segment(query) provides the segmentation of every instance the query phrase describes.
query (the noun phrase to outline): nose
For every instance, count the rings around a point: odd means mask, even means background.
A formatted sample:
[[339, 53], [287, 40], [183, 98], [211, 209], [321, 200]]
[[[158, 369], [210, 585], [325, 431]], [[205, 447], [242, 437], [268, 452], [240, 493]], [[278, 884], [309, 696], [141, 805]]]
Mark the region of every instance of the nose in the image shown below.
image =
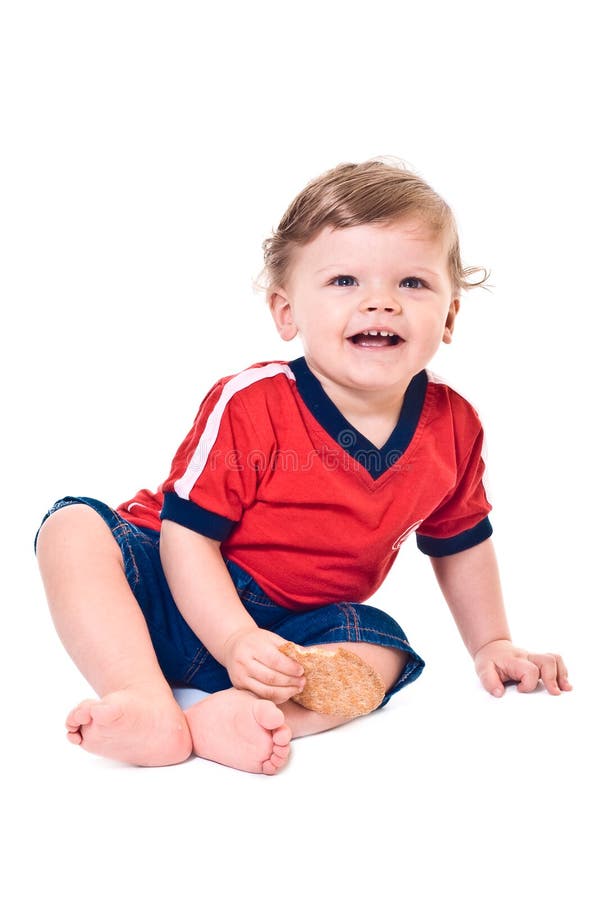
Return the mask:
[[402, 309], [399, 298], [397, 298], [392, 294], [386, 291], [371, 291], [363, 300], [361, 304], [361, 310], [364, 312], [370, 312], [383, 311], [389, 313], [400, 313]]

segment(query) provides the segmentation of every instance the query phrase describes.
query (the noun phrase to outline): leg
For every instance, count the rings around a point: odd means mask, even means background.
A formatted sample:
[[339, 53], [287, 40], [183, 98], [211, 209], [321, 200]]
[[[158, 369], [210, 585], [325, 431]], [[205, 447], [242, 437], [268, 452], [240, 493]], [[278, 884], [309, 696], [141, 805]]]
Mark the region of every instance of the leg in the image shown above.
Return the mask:
[[[387, 691], [397, 682], [408, 658], [408, 654], [395, 648], [366, 643], [340, 643], [342, 644], [319, 645], [326, 649], [333, 649], [337, 646], [342, 646], [358, 655], [372, 666], [382, 676]], [[329, 730], [352, 720], [350, 719], [324, 715], [304, 708], [293, 701], [289, 701], [280, 707], [285, 716], [285, 720], [291, 729], [293, 738], [305, 736]]]
[[[317, 646], [327, 649], [342, 647], [360, 656], [382, 676], [387, 693], [392, 690], [402, 676], [402, 687], [414, 681], [421, 673], [425, 663], [410, 646], [407, 636], [398, 623], [390, 615], [368, 604], [350, 603], [330, 604], [291, 615], [273, 602], [254, 581], [249, 589], [246, 582], [246, 592], [242, 597], [244, 606], [258, 625], [276, 633], [285, 641], [292, 641], [304, 647]], [[329, 730], [352, 720], [346, 718], [327, 716], [305, 709], [293, 701], [288, 701], [279, 707], [294, 738]], [[387, 645], [375, 643], [379, 640], [388, 641]]]
[[167, 765], [183, 761], [191, 754], [191, 739], [186, 721], [159, 667], [144, 618], [125, 577], [121, 552], [108, 527], [96, 511], [82, 503], [57, 510], [43, 525], [38, 538], [38, 560], [53, 619], [63, 644], [84, 676], [101, 697], [101, 701], [83, 701], [67, 718], [68, 738], [91, 752], [139, 765]]
[[[191, 707], [186, 712], [196, 754], [244, 770], [273, 774], [284, 765], [289, 754], [289, 739], [317, 733], [334, 728], [346, 723], [352, 719], [323, 715], [304, 708], [291, 700], [277, 708], [269, 701], [259, 699], [250, 693], [233, 688], [215, 694]], [[328, 649], [343, 646], [360, 656], [382, 675], [387, 691], [398, 680], [409, 655], [394, 648], [364, 643], [344, 643], [339, 645], [320, 645]]]
[[[248, 771], [274, 774], [288, 758], [291, 733], [280, 710], [272, 703], [235, 689], [218, 692], [184, 714], [178, 706], [158, 664], [145, 619], [125, 577], [121, 550], [99, 513], [82, 503], [57, 510], [43, 525], [38, 538], [38, 559], [53, 619], [62, 642], [84, 676], [101, 697], [101, 701], [85, 700], [67, 718], [68, 739], [89, 751], [138, 765], [166, 765], [181, 762], [194, 750], [200, 756]], [[188, 721], [194, 725], [193, 742]]]
[[[334, 728], [346, 723], [352, 719], [323, 715], [304, 708], [290, 700], [278, 708], [269, 701], [259, 699], [250, 693], [233, 688], [215, 694], [191, 707], [186, 712], [195, 751], [200, 756], [249, 771], [273, 774], [284, 765], [289, 754], [289, 739], [317, 733]], [[360, 656], [381, 674], [387, 690], [398, 680], [409, 655], [394, 648], [365, 643], [344, 643], [337, 645], [320, 645], [327, 649], [343, 646]]]

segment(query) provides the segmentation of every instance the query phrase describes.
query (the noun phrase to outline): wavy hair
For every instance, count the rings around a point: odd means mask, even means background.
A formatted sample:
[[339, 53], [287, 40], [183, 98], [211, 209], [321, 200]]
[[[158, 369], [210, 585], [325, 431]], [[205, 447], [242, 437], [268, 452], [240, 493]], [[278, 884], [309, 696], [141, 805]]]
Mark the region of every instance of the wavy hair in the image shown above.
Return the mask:
[[490, 273], [482, 267], [463, 267], [456, 221], [448, 204], [420, 177], [400, 161], [389, 158], [376, 158], [359, 164], [343, 163], [312, 180], [291, 203], [276, 229], [263, 243], [264, 266], [256, 285], [269, 293], [273, 288], [285, 286], [294, 250], [310, 242], [324, 227], [343, 228], [367, 224], [387, 224], [409, 217], [417, 217], [435, 234], [447, 234], [449, 238], [448, 262], [452, 288], [455, 293], [485, 285]]

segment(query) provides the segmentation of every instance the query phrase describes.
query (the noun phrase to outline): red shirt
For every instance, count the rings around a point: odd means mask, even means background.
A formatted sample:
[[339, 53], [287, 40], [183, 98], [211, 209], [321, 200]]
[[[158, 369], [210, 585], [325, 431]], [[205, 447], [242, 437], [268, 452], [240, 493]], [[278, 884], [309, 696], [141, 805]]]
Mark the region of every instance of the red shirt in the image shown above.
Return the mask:
[[421, 551], [437, 557], [465, 550], [489, 537], [492, 531], [487, 514], [491, 508], [483, 488], [482, 427], [476, 412], [462, 397], [424, 371], [415, 376], [407, 390], [398, 423], [384, 447], [377, 449], [344, 418], [301, 357], [290, 363], [279, 362], [261, 363], [218, 381], [204, 399], [192, 427], [176, 454], [168, 477], [155, 492], [143, 490], [117, 508], [120, 515], [136, 524], [159, 530], [161, 519], [168, 519], [222, 542], [222, 554], [246, 570], [275, 602], [292, 610], [344, 601], [363, 602], [380, 586], [405, 539], [415, 530]]

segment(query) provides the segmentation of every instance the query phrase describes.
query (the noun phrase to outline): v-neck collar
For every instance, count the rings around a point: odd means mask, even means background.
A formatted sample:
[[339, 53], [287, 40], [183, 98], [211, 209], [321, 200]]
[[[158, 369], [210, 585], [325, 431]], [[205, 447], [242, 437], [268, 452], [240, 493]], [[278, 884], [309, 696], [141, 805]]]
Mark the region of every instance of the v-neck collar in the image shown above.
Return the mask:
[[413, 377], [407, 388], [398, 422], [383, 447], [379, 448], [372, 443], [347, 420], [326, 393], [318, 380], [309, 368], [304, 356], [288, 363], [294, 375], [300, 396], [311, 413], [330, 436], [343, 450], [357, 460], [369, 473], [373, 479], [379, 478], [400, 458], [409, 445], [417, 428], [422, 410], [428, 383], [427, 372], [423, 370]]

